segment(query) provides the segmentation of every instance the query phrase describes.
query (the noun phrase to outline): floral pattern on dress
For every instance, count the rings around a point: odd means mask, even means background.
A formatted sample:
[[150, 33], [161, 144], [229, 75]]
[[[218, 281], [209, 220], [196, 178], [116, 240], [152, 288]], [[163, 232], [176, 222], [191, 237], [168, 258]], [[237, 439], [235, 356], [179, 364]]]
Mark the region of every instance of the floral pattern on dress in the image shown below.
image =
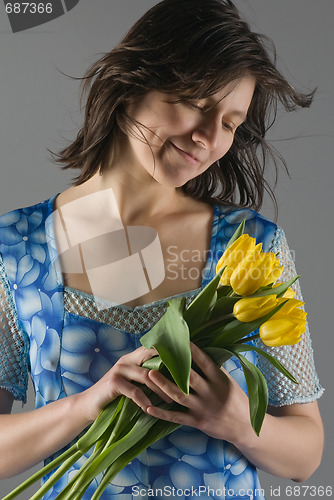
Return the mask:
[[45, 224], [46, 219], [53, 209], [54, 197], [45, 202], [20, 210], [16, 210], [0, 217], [0, 232], [1, 238], [0, 249], [16, 308], [17, 317], [22, 330], [28, 335], [30, 343], [30, 368], [36, 394], [36, 408], [56, 400], [60, 397], [64, 397], [64, 393], [59, 375], [59, 360], [60, 336], [63, 320], [62, 285], [53, 278], [51, 287], [45, 287], [46, 277], [49, 270], [49, 258]]
[[136, 348], [134, 340], [127, 333], [116, 329], [108, 325], [100, 324], [94, 321], [73, 314], [65, 313], [65, 324], [62, 336], [62, 343], [60, 357], [61, 372], [66, 395], [71, 395], [83, 391], [99, 380], [118, 360], [122, 356], [132, 351]]
[[[118, 330], [110, 326], [63, 311], [63, 285], [56, 264], [57, 257], [52, 225], [53, 198], [29, 208], [14, 211], [0, 218], [0, 247], [15, 303], [19, 323], [30, 339], [30, 352], [31, 374], [36, 389], [36, 407], [84, 390], [98, 380], [125, 353], [132, 351], [140, 345], [140, 335]], [[244, 486], [249, 492], [260, 487], [255, 467], [232, 445], [212, 438], [194, 428], [182, 427], [146, 450], [125, 467], [116, 477], [101, 497], [105, 499], [118, 498], [124, 500], [132, 499], [134, 486], [147, 491], [147, 497], [151, 497], [150, 488], [161, 490], [165, 487], [179, 489], [207, 487], [207, 495], [202, 493], [201, 498], [217, 498], [213, 490], [226, 487], [237, 493], [223, 498], [238, 498], [251, 499], [251, 495], [239, 496], [237, 492]], [[214, 276], [216, 263], [226, 246], [227, 242], [242, 219], [246, 219], [246, 231], [264, 243], [264, 252], [268, 250], [274, 235], [276, 226], [252, 210], [240, 210], [215, 206], [210, 249], [204, 275], [202, 287]], [[44, 499], [54, 499], [81, 465], [82, 459], [45, 495]], [[246, 385], [239, 362], [233, 358], [224, 365], [245, 391]], [[98, 479], [93, 482], [84, 495], [84, 500], [90, 499], [97, 484]], [[256, 355], [251, 352], [245, 354], [251, 362], [256, 363]], [[154, 498], [163, 498], [158, 491]], [[264, 500], [264, 497], [257, 496], [257, 500]], [[186, 498], [185, 494], [177, 497]]]

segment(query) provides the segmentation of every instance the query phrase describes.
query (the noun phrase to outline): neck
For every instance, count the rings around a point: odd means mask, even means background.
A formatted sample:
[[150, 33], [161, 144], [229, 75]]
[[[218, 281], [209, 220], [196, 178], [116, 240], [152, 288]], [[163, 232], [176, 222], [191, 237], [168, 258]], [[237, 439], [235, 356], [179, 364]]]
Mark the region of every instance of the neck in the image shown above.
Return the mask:
[[95, 192], [98, 191], [112, 188], [123, 223], [123, 224], [128, 225], [134, 224], [143, 217], [147, 220], [158, 217], [167, 213], [176, 212], [181, 206], [186, 196], [180, 189], [159, 184], [155, 179], [146, 172], [141, 175], [134, 169], [132, 171], [119, 163], [108, 169], [101, 175], [97, 174], [88, 182]]

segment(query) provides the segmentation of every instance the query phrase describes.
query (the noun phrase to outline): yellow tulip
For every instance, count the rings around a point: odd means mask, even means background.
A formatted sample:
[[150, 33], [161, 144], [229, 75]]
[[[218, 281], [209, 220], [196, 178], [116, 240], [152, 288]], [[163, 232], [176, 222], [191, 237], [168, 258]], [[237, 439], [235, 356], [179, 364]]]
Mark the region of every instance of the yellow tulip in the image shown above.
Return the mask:
[[257, 291], [262, 286], [267, 285], [272, 282], [277, 280], [283, 271], [283, 266], [279, 266], [279, 262], [274, 253], [271, 252], [267, 253], [261, 251], [263, 245], [260, 243], [253, 248], [246, 256], [235, 268], [230, 278], [230, 284], [235, 292], [241, 295], [251, 295]]
[[281, 309], [277, 312], [266, 322], [260, 327], [260, 336], [264, 343], [269, 346], [275, 346], [295, 344], [299, 342], [302, 334], [305, 330], [307, 313], [299, 308], [304, 305], [304, 302], [293, 298], [287, 300], [283, 297], [277, 299], [277, 304], [285, 302]]
[[296, 299], [287, 299], [283, 297], [277, 299], [277, 304], [285, 302], [281, 309], [273, 315], [271, 319], [283, 319], [287, 317], [294, 320], [306, 320], [307, 313], [299, 308], [304, 305], [304, 302]]
[[259, 331], [262, 341], [268, 346], [272, 347], [284, 345], [290, 345], [298, 343], [301, 339], [301, 336], [305, 330], [306, 320], [293, 320], [287, 316], [283, 319], [271, 319], [261, 325]]
[[248, 234], [243, 234], [231, 245], [227, 248], [219, 260], [216, 267], [216, 274], [221, 268], [226, 267], [219, 284], [222, 285], [230, 285], [230, 278], [233, 272], [233, 271], [240, 261], [242, 261], [246, 256], [255, 246], [255, 238], [250, 237]]
[[248, 297], [240, 299], [234, 306], [233, 311], [234, 316], [241, 322], [250, 322], [260, 318], [267, 314], [275, 308], [279, 303], [276, 295], [266, 295], [268, 296], [256, 297]]
[[226, 266], [230, 266], [239, 262], [247, 255], [249, 251], [255, 247], [255, 238], [250, 237], [248, 234], [243, 234], [231, 245], [227, 248], [217, 263], [216, 272], [218, 272], [222, 267]]
[[281, 275], [283, 271], [283, 266], [280, 266], [280, 261], [276, 257], [274, 253], [270, 252], [266, 255], [270, 256], [268, 257], [271, 267], [272, 265], [271, 270], [268, 275], [266, 279], [264, 285], [268, 285], [272, 283], [276, 283], [276, 282]]

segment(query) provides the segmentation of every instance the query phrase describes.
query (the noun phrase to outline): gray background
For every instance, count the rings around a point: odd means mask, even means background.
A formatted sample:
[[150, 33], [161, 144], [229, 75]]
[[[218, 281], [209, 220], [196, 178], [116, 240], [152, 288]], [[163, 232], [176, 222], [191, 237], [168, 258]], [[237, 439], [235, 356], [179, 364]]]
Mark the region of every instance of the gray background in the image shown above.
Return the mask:
[[[334, 15], [334, 0], [236, 0], [236, 4], [249, 20], [255, 29], [268, 35], [274, 40], [279, 57], [279, 65], [289, 77], [294, 86], [308, 89], [319, 88], [312, 109], [290, 114], [281, 113], [271, 133], [274, 144], [285, 157], [290, 168], [291, 179], [281, 172], [276, 192], [279, 206], [278, 222], [285, 230], [291, 247], [294, 251], [308, 312], [318, 373], [326, 392], [319, 402], [326, 428], [326, 446], [322, 465], [304, 485], [333, 486], [333, 438], [332, 421], [333, 371], [332, 367], [333, 337], [331, 315], [333, 269], [332, 264], [332, 216], [333, 208], [332, 193], [333, 175], [332, 164], [334, 100], [333, 89], [333, 62], [334, 32], [331, 25]], [[74, 138], [77, 126], [81, 123], [78, 98], [78, 83], [63, 76], [58, 70], [79, 77], [99, 53], [109, 51], [138, 17], [157, 2], [153, 0], [80, 0], [79, 4], [69, 13], [43, 26], [13, 34], [3, 6], [0, 1], [0, 136], [1, 156], [0, 213], [38, 202], [66, 188], [70, 183], [72, 172], [63, 172], [50, 162], [46, 148], [56, 151], [66, 144], [65, 139]], [[274, 498], [270, 489], [279, 487], [281, 499], [287, 498], [285, 487], [296, 483], [259, 473], [268, 498]], [[31, 472], [0, 483], [1, 497]], [[270, 202], [266, 201], [262, 213], [272, 219], [274, 213]], [[29, 402], [23, 411], [33, 408], [33, 391], [29, 389]], [[315, 496], [302, 492], [299, 496], [311, 499]], [[21, 405], [16, 403], [13, 411], [22, 411]], [[27, 500], [30, 495], [26, 493], [19, 498]]]

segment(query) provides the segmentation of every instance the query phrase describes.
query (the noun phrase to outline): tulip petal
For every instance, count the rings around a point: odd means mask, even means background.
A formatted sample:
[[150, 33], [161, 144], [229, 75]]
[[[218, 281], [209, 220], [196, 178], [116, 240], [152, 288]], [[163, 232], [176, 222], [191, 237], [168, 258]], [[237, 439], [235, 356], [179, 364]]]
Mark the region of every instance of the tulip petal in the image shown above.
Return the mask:
[[279, 304], [278, 300], [275, 295], [266, 295], [268, 296], [254, 297], [246, 297], [241, 299], [234, 305], [233, 312], [234, 316], [241, 322], [248, 322], [253, 321], [260, 318], [268, 313], [275, 308]]
[[262, 324], [259, 331], [262, 341], [267, 345], [271, 347], [273, 346], [290, 345], [297, 344], [300, 340], [300, 338], [304, 331], [306, 322], [305, 320], [295, 321], [290, 319], [287, 317], [282, 319], [272, 319]]

